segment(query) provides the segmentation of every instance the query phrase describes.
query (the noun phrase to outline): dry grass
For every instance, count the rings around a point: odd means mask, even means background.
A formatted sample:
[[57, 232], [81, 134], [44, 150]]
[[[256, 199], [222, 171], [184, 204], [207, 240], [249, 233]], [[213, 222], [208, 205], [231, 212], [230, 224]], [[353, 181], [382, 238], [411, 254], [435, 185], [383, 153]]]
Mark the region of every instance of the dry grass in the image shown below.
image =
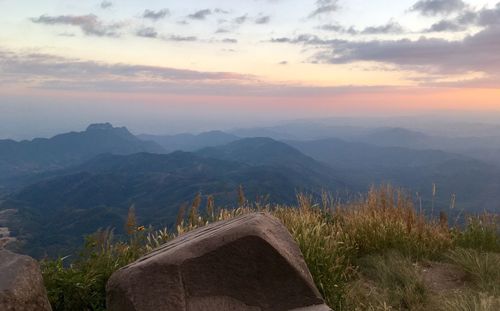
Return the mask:
[[500, 254], [496, 253], [492, 253], [477, 251], [479, 250], [457, 248], [457, 249], [450, 251], [448, 257], [451, 262], [460, 267], [465, 271], [470, 281], [479, 291], [487, 293], [491, 295], [500, 295]]
[[[495, 262], [498, 268], [498, 245], [498, 216], [491, 221], [470, 221], [464, 229], [448, 227], [447, 223], [427, 219], [423, 214], [414, 208], [411, 198], [403, 191], [387, 186], [372, 190], [364, 197], [353, 203], [342, 205], [325, 194], [318, 205], [308, 195], [298, 195], [297, 206], [253, 205], [246, 201], [242, 188], [239, 189], [238, 207], [234, 209], [217, 209], [212, 197], [205, 208], [200, 207], [201, 195], [197, 195], [191, 204], [180, 209], [175, 230], [164, 229], [155, 231], [138, 227], [130, 231], [129, 242], [113, 242], [109, 237], [89, 248], [75, 264], [66, 268], [54, 261], [44, 262], [44, 274], [54, 310], [70, 310], [64, 306], [75, 295], [82, 304], [88, 300], [94, 301], [92, 308], [85, 307], [81, 310], [104, 310], [103, 285], [112, 271], [184, 233], [211, 222], [229, 219], [246, 213], [265, 210], [280, 219], [297, 242], [318, 288], [329, 305], [336, 310], [441, 310], [453, 310], [454, 305], [480, 306], [476, 309], [456, 309], [461, 310], [491, 310], [490, 306], [497, 306], [499, 279], [491, 278], [498, 270], [491, 270]], [[415, 262], [428, 259], [450, 261], [465, 270], [471, 278], [470, 294], [466, 297], [458, 298], [452, 295], [438, 300], [437, 304], [429, 297], [434, 296], [418, 274]], [[98, 285], [90, 288], [102, 288], [100, 292], [90, 295], [88, 291], [81, 291], [74, 285], [91, 280], [96, 275]], [[458, 247], [467, 249], [471, 258], [460, 255]], [[459, 299], [468, 299], [463, 304]], [[491, 252], [487, 256], [485, 250]]]
[[404, 191], [388, 186], [371, 190], [365, 199], [335, 211], [339, 219], [343, 222], [343, 226], [357, 245], [360, 256], [376, 253], [381, 253], [391, 250], [396, 250], [405, 255], [414, 258], [430, 258], [438, 256], [451, 247], [452, 239], [449, 229], [441, 224], [433, 221], [428, 221], [423, 213], [418, 213], [414, 206], [411, 199]]
[[429, 297], [429, 291], [424, 282], [423, 278], [415, 264], [410, 259], [395, 252], [390, 252], [383, 255], [371, 255], [359, 260], [360, 272], [358, 281], [352, 283], [347, 300], [348, 309], [359, 310], [366, 308], [389, 308], [397, 310], [426, 310]]
[[442, 299], [440, 304], [436, 306], [435, 310], [444, 311], [496, 311], [500, 310], [500, 297], [496, 296], [489, 295], [484, 293], [478, 293], [474, 291], [469, 291], [467, 292], [461, 292]]

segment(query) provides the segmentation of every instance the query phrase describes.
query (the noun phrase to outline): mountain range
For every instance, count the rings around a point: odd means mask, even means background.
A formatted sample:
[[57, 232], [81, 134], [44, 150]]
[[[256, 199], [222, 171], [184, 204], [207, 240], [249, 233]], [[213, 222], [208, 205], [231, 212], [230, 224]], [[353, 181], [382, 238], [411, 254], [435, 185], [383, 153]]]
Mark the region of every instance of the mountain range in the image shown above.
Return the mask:
[[238, 187], [242, 185], [249, 200], [254, 201], [266, 195], [266, 202], [285, 203], [294, 203], [297, 191], [319, 195], [323, 189], [347, 187], [335, 178], [334, 170], [304, 155], [286, 144], [266, 138], [254, 138], [237, 141], [224, 146], [203, 149], [195, 153], [178, 151], [168, 154], [139, 153], [128, 155], [100, 155], [81, 165], [52, 173], [50, 177], [30, 185], [8, 197], [2, 205], [2, 209], [13, 209], [18, 211], [11, 223], [16, 223], [15, 234], [27, 243], [25, 247], [36, 257], [46, 254], [55, 255], [62, 251], [70, 252], [73, 245], [79, 245], [82, 236], [103, 227], [113, 226], [118, 233], [123, 233], [123, 225], [129, 206], [135, 206], [140, 223], [160, 227], [173, 225], [180, 206], [189, 203], [198, 192], [205, 200], [207, 195], [213, 195], [219, 206], [234, 205], [238, 199]]
[[163, 147], [167, 152], [180, 151], [195, 151], [202, 148], [223, 145], [241, 139], [237, 136], [220, 131], [209, 131], [211, 132], [206, 132], [195, 135], [196, 134], [186, 133], [174, 135], [152, 135], [144, 134], [136, 136], [140, 139], [147, 141], [152, 141]]
[[[118, 235], [123, 233], [123, 225], [129, 206], [135, 206], [139, 223], [157, 227], [172, 226], [181, 205], [188, 206], [197, 193], [201, 194], [203, 207], [208, 195], [213, 195], [218, 206], [237, 206], [239, 185], [243, 186], [247, 200], [277, 203], [293, 203], [298, 192], [305, 192], [317, 197], [324, 191], [330, 191], [340, 199], [347, 200], [375, 184], [388, 183], [405, 188], [422, 199], [424, 208], [429, 207], [431, 199], [437, 210], [449, 210], [451, 198], [456, 198], [456, 213], [487, 210], [498, 211], [500, 199], [500, 170], [497, 166], [462, 153], [436, 148], [440, 140], [442, 145], [454, 147], [452, 141], [459, 138], [442, 138], [399, 128], [358, 129], [341, 138], [297, 139], [284, 139], [294, 135], [281, 135], [281, 141], [267, 137], [241, 138], [237, 135], [218, 131], [196, 134], [185, 134], [165, 136], [147, 135], [135, 136], [125, 128], [117, 128], [109, 124], [93, 124], [84, 131], [62, 134], [49, 139], [37, 139], [22, 142], [0, 141], [0, 169], [4, 174], [0, 182], [4, 187], [4, 195], [0, 202], [0, 211], [6, 211], [0, 221], [0, 227], [8, 227], [21, 243], [16, 245], [36, 257], [62, 255], [74, 252], [84, 236], [100, 228], [113, 227]], [[337, 133], [349, 133], [349, 127], [336, 128]], [[437, 186], [437, 196], [433, 196], [433, 185]], [[473, 140], [461, 139], [473, 144]]]
[[[352, 184], [364, 186], [371, 184], [376, 185], [386, 183], [402, 187], [414, 193], [418, 193], [426, 201], [434, 200], [440, 203], [441, 208], [449, 205], [451, 197], [458, 198], [457, 206], [460, 210], [477, 211], [483, 209], [494, 210], [499, 208], [498, 201], [500, 185], [500, 167], [463, 155], [439, 150], [425, 149], [412, 149], [400, 147], [387, 147], [358, 142], [352, 142], [334, 138], [308, 141], [286, 141], [289, 145], [320, 162], [336, 168], [340, 176], [345, 176]], [[438, 197], [433, 199], [433, 185], [437, 185]]]
[[140, 140], [129, 132], [125, 127], [113, 127], [110, 123], [104, 124], [92, 124], [84, 132], [74, 132], [62, 134], [49, 138], [38, 138], [28, 141], [0, 140], [0, 189], [10, 186], [16, 182], [20, 182], [25, 176], [61, 169], [82, 163], [100, 154], [106, 153], [119, 154], [130, 154], [141, 152], [161, 153], [165, 151], [162, 147], [153, 142]]

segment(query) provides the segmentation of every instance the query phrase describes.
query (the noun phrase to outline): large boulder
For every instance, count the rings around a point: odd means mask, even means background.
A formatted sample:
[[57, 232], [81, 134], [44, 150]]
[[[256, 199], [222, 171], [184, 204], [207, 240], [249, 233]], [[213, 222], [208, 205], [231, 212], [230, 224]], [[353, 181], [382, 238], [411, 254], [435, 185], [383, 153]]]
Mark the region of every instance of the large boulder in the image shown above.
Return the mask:
[[41, 311], [52, 310], [48, 300], [41, 273], [38, 263], [30, 257], [16, 254], [4, 249], [0, 249], [0, 310], [5, 311]]
[[144, 257], [114, 273], [107, 284], [107, 307], [109, 311], [148, 311], [157, 310], [180, 311], [220, 311], [239, 310], [243, 311], [330, 310], [324, 303], [315, 285], [301, 253], [292, 237], [278, 219], [264, 213], [254, 213], [235, 218], [231, 220], [215, 223], [180, 236]]

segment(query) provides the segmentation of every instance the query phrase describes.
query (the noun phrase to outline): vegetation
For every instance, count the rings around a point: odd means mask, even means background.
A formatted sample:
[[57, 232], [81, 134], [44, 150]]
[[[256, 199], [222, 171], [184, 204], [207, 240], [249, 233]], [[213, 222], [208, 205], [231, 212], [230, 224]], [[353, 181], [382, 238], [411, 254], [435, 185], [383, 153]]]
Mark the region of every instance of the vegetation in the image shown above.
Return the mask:
[[[288, 229], [297, 242], [316, 283], [328, 304], [336, 310], [498, 310], [500, 305], [500, 225], [497, 216], [487, 215], [467, 218], [467, 222], [461, 226], [449, 225], [444, 214], [438, 219], [428, 219], [414, 207], [411, 199], [405, 192], [387, 186], [369, 191], [367, 195], [352, 203], [341, 204], [325, 194], [318, 204], [308, 195], [298, 195], [297, 207], [249, 204], [241, 187], [238, 191], [239, 196], [238, 209], [216, 209], [212, 196], [202, 201], [201, 194], [197, 195], [190, 206], [184, 206], [180, 209], [175, 230], [164, 229], [157, 231], [137, 224], [133, 207], [129, 212], [125, 228], [128, 233], [128, 241], [115, 240], [112, 230], [102, 230], [87, 239], [84, 249], [78, 258], [71, 263], [69, 258], [42, 261], [42, 268], [50, 300], [55, 310], [105, 310], [105, 283], [114, 271], [177, 236], [213, 221], [224, 220], [257, 210], [265, 210], [279, 218]], [[453, 278], [448, 277], [440, 279], [440, 274], [456, 271]], [[427, 276], [432, 274], [434, 278], [431, 282]], [[207, 202], [205, 207], [200, 206], [203, 201]]]

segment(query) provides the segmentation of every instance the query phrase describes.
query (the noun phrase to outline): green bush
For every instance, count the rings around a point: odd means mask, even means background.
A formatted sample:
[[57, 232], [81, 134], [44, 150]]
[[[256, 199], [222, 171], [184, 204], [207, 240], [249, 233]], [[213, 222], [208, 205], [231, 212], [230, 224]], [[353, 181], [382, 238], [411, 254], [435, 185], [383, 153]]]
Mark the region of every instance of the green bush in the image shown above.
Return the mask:
[[44, 280], [47, 289], [49, 300], [54, 311], [65, 310], [83, 310], [81, 311], [93, 310], [97, 311], [106, 309], [105, 295], [105, 288], [107, 281], [113, 272], [131, 262], [135, 261], [143, 252], [136, 247], [134, 242], [126, 243], [114, 241], [112, 230], [102, 230], [91, 236], [87, 237], [84, 248], [79, 257], [72, 263], [65, 265], [70, 258], [62, 258], [55, 260], [45, 260], [41, 262]]

